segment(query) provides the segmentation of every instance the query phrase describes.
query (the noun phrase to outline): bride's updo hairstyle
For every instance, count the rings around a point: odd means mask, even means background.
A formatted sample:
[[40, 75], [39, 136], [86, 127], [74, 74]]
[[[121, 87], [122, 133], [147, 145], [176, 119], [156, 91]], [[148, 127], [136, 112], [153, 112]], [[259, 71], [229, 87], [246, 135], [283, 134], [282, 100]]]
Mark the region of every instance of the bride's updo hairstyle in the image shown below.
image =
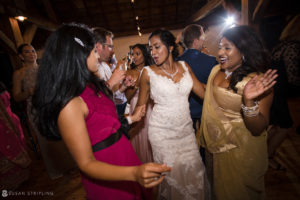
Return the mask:
[[154, 36], [159, 36], [159, 37], [162, 42], [167, 48], [169, 51], [171, 45], [172, 47], [173, 45], [172, 56], [175, 61], [179, 54], [176, 42], [175, 43], [176, 39], [175, 37], [170, 31], [163, 29], [158, 29], [151, 33], [148, 39], [148, 41]]

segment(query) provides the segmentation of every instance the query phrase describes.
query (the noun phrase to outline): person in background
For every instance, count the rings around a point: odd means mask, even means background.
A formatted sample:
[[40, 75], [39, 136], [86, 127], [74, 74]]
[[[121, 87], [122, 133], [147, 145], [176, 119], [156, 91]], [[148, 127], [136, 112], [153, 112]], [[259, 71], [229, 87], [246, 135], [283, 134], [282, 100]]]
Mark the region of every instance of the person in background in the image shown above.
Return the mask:
[[20, 121], [17, 115], [12, 112], [10, 105], [10, 95], [5, 86], [1, 81], [0, 83], [0, 190], [15, 190], [18, 186], [29, 178], [29, 168], [31, 160], [27, 152], [26, 142], [24, 137], [23, 132]]
[[[268, 144], [269, 162], [269, 166], [274, 169], [285, 169], [276, 159], [276, 151], [286, 138], [288, 134], [293, 132], [293, 128], [294, 120], [296, 125], [297, 118], [292, 119], [288, 104], [288, 98], [295, 98], [300, 97], [300, 42], [299, 31], [300, 15], [294, 17], [286, 27], [282, 30], [282, 29], [272, 32], [278, 38], [277, 43], [272, 49], [271, 54], [271, 66], [278, 71], [279, 78], [278, 76], [277, 82], [274, 87], [274, 96], [271, 109], [270, 122], [270, 127], [268, 131]], [[277, 21], [274, 21], [271, 25], [261, 24], [267, 26], [265, 29], [272, 26]], [[266, 34], [262, 34], [267, 38], [270, 34], [269, 30]], [[292, 28], [293, 31], [286, 31]], [[280, 21], [284, 21], [279, 17]], [[281, 24], [285, 24], [285, 22]]]
[[[33, 100], [34, 107], [37, 111], [37, 116], [40, 133], [49, 138], [58, 139], [62, 137], [82, 173], [82, 182], [87, 194], [87, 199], [93, 200], [98, 199], [150, 199], [152, 192], [140, 186], [148, 187], [152, 187], [163, 181], [164, 177], [162, 173], [170, 171], [170, 168], [163, 164], [150, 163], [142, 165], [128, 140], [122, 133], [123, 131], [118, 118], [115, 106], [112, 100], [112, 92], [107, 86], [105, 82], [97, 77], [99, 55], [97, 51], [97, 45], [92, 30], [85, 25], [72, 23], [60, 26], [47, 40], [38, 75], [36, 88]], [[145, 111], [145, 107], [141, 105], [135, 115], [127, 117], [129, 124], [139, 120]], [[45, 79], [46, 75], [52, 79]]]
[[213, 186], [213, 192], [217, 200], [238, 200], [243, 199], [247, 200], [260, 199], [264, 199], [264, 175], [267, 169], [268, 164], [267, 143], [267, 129], [269, 122], [270, 108], [272, 103], [273, 93], [272, 88], [276, 82], [276, 70], [266, 70], [269, 66], [268, 59], [268, 55], [256, 33], [249, 26], [238, 26], [225, 30], [220, 41], [218, 54], [220, 63], [213, 68], [207, 82], [200, 129], [197, 133], [197, 137], [200, 144], [208, 150], [213, 155], [213, 179], [211, 182]]
[[36, 76], [38, 68], [37, 59], [37, 55], [35, 49], [29, 44], [21, 44], [18, 48], [18, 55], [21, 60], [23, 64], [23, 65], [20, 69], [15, 71], [13, 74], [13, 83], [12, 94], [15, 101], [19, 102], [27, 100], [33, 95], [35, 83]]
[[[101, 79], [105, 80], [108, 85], [113, 92], [114, 96], [114, 101], [116, 105], [119, 118], [122, 118], [124, 114], [127, 102], [127, 100], [124, 92], [126, 89], [128, 87], [122, 84], [126, 74], [126, 70], [121, 67], [125, 64], [121, 62], [116, 65], [111, 65], [107, 64], [112, 60], [114, 54], [113, 37], [113, 33], [103, 28], [99, 27], [95, 27], [93, 30], [95, 37], [97, 41], [97, 51], [99, 55], [99, 74]], [[105, 73], [101, 72], [105, 71]]]
[[[143, 70], [145, 66], [150, 66], [152, 62], [153, 64], [150, 54], [149, 54], [146, 46], [142, 44], [136, 44], [132, 46], [132, 68], [126, 72], [131, 76], [135, 83], [135, 87], [128, 87], [125, 93], [128, 101], [130, 102], [130, 108], [129, 114], [133, 114], [133, 112], [136, 106], [139, 94], [139, 87], [140, 77]], [[131, 143], [142, 163], [153, 162], [152, 149], [148, 139], [148, 123], [151, 113], [153, 105], [153, 102], [149, 101], [147, 105], [146, 113], [146, 117], [142, 120], [134, 124], [130, 129], [129, 134]]]
[[[189, 64], [193, 72], [199, 81], [205, 84], [207, 83], [207, 80], [212, 68], [217, 64], [216, 58], [208, 55], [201, 52], [205, 39], [205, 34], [203, 30], [202, 26], [195, 24], [191, 24], [184, 28], [181, 38], [182, 41], [187, 48], [184, 52], [177, 60], [182, 60]], [[203, 100], [193, 93], [192, 92], [189, 98], [190, 110], [191, 117], [193, 121], [193, 126], [195, 131], [200, 128], [202, 110]]]
[[[207, 80], [212, 68], [217, 64], [216, 58], [212, 56], [207, 55], [202, 52], [205, 39], [205, 34], [202, 26], [195, 24], [191, 24], [184, 28], [181, 35], [181, 40], [187, 48], [184, 52], [177, 60], [182, 60], [188, 63], [192, 70], [195, 75], [199, 81], [205, 84], [207, 83]], [[189, 97], [190, 114], [193, 121], [193, 126], [195, 133], [200, 128], [203, 100], [194, 93], [192, 92]], [[200, 146], [200, 152], [203, 160], [206, 165], [205, 150]], [[207, 171], [209, 176], [209, 171]]]
[[32, 132], [36, 137], [38, 142], [41, 155], [48, 174], [51, 179], [55, 179], [60, 177], [71, 170], [75, 169], [75, 164], [65, 145], [62, 141], [49, 141], [44, 138], [39, 134], [35, 123], [36, 111], [32, 107], [32, 97], [36, 83], [37, 74], [39, 67], [37, 63], [37, 54], [35, 50], [32, 45], [28, 44], [21, 44], [18, 49], [18, 53], [23, 65], [20, 69], [16, 70], [13, 74], [13, 82], [12, 95], [15, 101], [18, 102], [26, 101], [26, 106], [25, 110], [26, 116]]

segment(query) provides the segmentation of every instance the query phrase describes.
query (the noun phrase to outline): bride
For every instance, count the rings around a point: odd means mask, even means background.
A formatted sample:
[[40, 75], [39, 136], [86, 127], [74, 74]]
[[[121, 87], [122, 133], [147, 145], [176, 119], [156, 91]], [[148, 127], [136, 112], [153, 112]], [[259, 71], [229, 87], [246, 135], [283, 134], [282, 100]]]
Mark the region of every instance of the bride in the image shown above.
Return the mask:
[[203, 99], [204, 93], [204, 89], [203, 84], [199, 82], [186, 63], [174, 61], [178, 54], [175, 42], [175, 37], [168, 30], [156, 30], [149, 37], [149, 45], [152, 56], [156, 64], [149, 67], [145, 67], [141, 76], [139, 97], [137, 105], [142, 105], [146, 104], [150, 96], [155, 102], [149, 121], [148, 137], [152, 147], [154, 161], [160, 163], [164, 163], [172, 167], [172, 171], [166, 175], [164, 182], [160, 185], [159, 192], [159, 199], [166, 199], [170, 200], [179, 199], [198, 199], [208, 199], [209, 185], [206, 180], [205, 169], [198, 149], [190, 115], [188, 99], [191, 90]]

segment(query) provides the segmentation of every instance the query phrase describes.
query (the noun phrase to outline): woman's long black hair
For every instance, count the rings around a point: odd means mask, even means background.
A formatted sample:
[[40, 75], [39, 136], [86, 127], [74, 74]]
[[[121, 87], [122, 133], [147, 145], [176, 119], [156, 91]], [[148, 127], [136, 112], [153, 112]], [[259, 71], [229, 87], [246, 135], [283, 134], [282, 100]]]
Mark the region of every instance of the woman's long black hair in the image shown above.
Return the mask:
[[[153, 64], [153, 60], [146, 46], [147, 45], [136, 43], [138, 44], [136, 44], [131, 47], [132, 51], [134, 48], [138, 48], [140, 49], [142, 53], [144, 58], [145, 66], [149, 66]], [[136, 68], [136, 66], [133, 62], [132, 69]]]
[[256, 33], [253, 29], [247, 26], [238, 26], [227, 29], [222, 35], [228, 40], [235, 45], [235, 46], [240, 52], [243, 56], [242, 62], [242, 66], [233, 71], [229, 86], [233, 91], [237, 92], [236, 84], [241, 81], [244, 77], [253, 72], [264, 73], [269, 66], [269, 55], [267, 51], [264, 47], [260, 39]]
[[174, 35], [169, 31], [164, 29], [158, 29], [151, 33], [148, 39], [149, 40], [154, 36], [159, 36], [159, 37], [162, 42], [167, 48], [169, 51], [169, 47], [172, 46], [173, 46], [172, 55], [174, 60], [176, 60], [179, 54], [177, 45], [175, 41], [176, 41], [176, 39]]
[[50, 139], [60, 139], [61, 137], [58, 130], [57, 121], [59, 113], [71, 99], [80, 95], [88, 84], [92, 85], [96, 93], [100, 91], [111, 98], [111, 91], [106, 87], [104, 82], [100, 80], [91, 72], [87, 69], [87, 59], [94, 47], [96, 42], [92, 32], [86, 25], [72, 23], [63, 25], [50, 35], [46, 43], [40, 65], [33, 99], [33, 108], [36, 115], [36, 120], [40, 133]]

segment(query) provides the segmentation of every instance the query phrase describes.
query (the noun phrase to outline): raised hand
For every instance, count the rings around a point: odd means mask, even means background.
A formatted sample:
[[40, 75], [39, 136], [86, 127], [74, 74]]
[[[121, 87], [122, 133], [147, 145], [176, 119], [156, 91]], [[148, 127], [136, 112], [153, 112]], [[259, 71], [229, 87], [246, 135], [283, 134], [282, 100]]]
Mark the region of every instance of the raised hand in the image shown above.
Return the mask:
[[262, 77], [258, 77], [257, 75], [253, 78], [246, 84], [244, 88], [243, 95], [245, 100], [252, 100], [258, 97], [268, 90], [274, 86], [276, 82], [275, 80], [278, 75], [276, 74], [277, 70], [273, 70], [269, 69]]
[[109, 80], [109, 85], [113, 86], [112, 87], [116, 85], [117, 84], [118, 84], [124, 80], [126, 72], [117, 68], [113, 71], [111, 78]]
[[131, 77], [133, 76], [127, 75], [124, 80], [123, 84], [127, 87], [131, 87], [134, 86], [136, 81]]
[[163, 180], [165, 176], [163, 173], [171, 171], [171, 168], [169, 167], [165, 164], [149, 163], [147, 163], [137, 167], [136, 170], [135, 177], [137, 182], [146, 188], [150, 188], [155, 186], [161, 183]]

